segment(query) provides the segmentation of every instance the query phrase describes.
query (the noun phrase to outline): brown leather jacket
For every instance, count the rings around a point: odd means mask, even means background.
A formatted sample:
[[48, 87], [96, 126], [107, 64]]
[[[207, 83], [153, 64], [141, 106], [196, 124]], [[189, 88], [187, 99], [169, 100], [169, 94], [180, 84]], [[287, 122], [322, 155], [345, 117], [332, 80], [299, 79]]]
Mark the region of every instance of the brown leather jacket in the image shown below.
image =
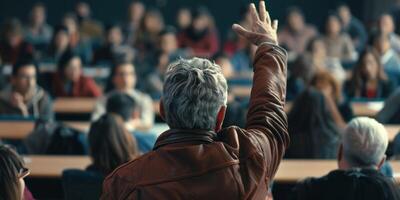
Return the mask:
[[286, 51], [277, 46], [266, 43], [260, 46], [256, 53], [254, 61], [254, 76], [249, 109], [248, 111], [246, 128], [229, 127], [218, 132], [199, 130], [170, 130], [165, 132], [158, 138], [153, 151], [142, 156], [119, 167], [105, 179], [104, 184], [102, 199], [231, 199], [266, 199], [269, 187], [289, 142], [287, 117], [284, 111], [286, 87]]

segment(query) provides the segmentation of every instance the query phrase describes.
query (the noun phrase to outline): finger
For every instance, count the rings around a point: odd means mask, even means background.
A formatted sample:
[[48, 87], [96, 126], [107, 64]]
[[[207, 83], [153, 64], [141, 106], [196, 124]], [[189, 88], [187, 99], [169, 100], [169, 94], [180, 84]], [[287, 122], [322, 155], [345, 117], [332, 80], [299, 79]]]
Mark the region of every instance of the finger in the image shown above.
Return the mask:
[[279, 29], [278, 28], [278, 20], [274, 20], [272, 24], [272, 28], [275, 30]]
[[261, 0], [259, 4], [259, 16], [261, 21], [265, 21], [267, 17], [266, 15], [267, 15], [266, 7], [265, 5], [265, 1], [263, 0]]
[[256, 8], [254, 3], [251, 3], [250, 6], [250, 13], [252, 20], [253, 23], [255, 23], [260, 20], [258, 15], [257, 12]]
[[239, 35], [244, 36], [242, 37], [247, 37], [250, 33], [251, 32], [247, 30], [240, 25], [236, 24], [235, 23], [232, 27], [233, 30]]
[[271, 19], [269, 13], [269, 12], [266, 7], [264, 2], [265, 12], [266, 13], [265, 16], [266, 14], [265, 19], [268, 24], [272, 23], [271, 22]]

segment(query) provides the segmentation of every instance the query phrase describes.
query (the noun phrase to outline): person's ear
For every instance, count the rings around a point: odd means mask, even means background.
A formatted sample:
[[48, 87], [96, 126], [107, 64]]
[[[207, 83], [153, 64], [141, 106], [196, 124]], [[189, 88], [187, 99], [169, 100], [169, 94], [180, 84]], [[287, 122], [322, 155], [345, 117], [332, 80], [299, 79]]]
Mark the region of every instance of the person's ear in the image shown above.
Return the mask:
[[219, 132], [222, 128], [223, 122], [225, 117], [226, 111], [226, 106], [222, 106], [219, 111], [217, 115], [215, 130], [215, 132]]
[[382, 159], [377, 166], [377, 167], [379, 171], [385, 162], [386, 160], [386, 155], [384, 155]]
[[160, 98], [159, 107], [159, 112], [160, 116], [164, 122], [165, 120], [166, 122], [165, 117], [165, 113], [163, 104], [163, 100], [161, 99]]

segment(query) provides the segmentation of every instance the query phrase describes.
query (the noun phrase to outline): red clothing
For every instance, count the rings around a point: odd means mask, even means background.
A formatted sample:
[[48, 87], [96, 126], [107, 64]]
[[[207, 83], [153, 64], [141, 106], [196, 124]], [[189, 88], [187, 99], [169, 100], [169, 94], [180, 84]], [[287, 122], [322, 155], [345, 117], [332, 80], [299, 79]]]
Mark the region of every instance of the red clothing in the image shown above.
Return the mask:
[[229, 127], [218, 132], [203, 130], [181, 130], [171, 129], [160, 135], [152, 151], [119, 167], [104, 180], [103, 187], [102, 199], [128, 199], [132, 200], [143, 199], [242, 199], [265, 200], [270, 193], [268, 189], [273, 179], [286, 148], [289, 144], [287, 117], [284, 111], [286, 87], [286, 67], [287, 53], [281, 48], [274, 45], [263, 44], [257, 51], [254, 61], [255, 70], [247, 118], [247, 123], [245, 129], [234, 126]]
[[24, 198], [22, 199], [27, 200], [35, 200], [35, 199], [32, 194], [27, 187], [25, 187], [24, 192]]
[[211, 30], [206, 34], [202, 37], [203, 38], [197, 40], [193, 40], [189, 35], [188, 32], [182, 32], [178, 34], [178, 43], [180, 48], [189, 48], [193, 51], [193, 55], [198, 57], [202, 57], [209, 58], [219, 51], [219, 41], [217, 32], [215, 30]]
[[1, 43], [0, 46], [0, 61], [1, 59], [3, 63], [12, 65], [16, 63], [16, 61], [20, 58], [29, 57], [33, 57], [33, 50], [34, 52], [33, 46], [28, 43], [24, 41], [21, 41], [21, 42], [18, 46], [14, 47], [12, 47], [6, 43]]
[[71, 91], [66, 91], [65, 84], [61, 77], [58, 73], [55, 73], [53, 79], [53, 92], [54, 96], [59, 97], [98, 97], [102, 95], [102, 92], [93, 79], [87, 77], [81, 76], [78, 82], [74, 83], [73, 83]]

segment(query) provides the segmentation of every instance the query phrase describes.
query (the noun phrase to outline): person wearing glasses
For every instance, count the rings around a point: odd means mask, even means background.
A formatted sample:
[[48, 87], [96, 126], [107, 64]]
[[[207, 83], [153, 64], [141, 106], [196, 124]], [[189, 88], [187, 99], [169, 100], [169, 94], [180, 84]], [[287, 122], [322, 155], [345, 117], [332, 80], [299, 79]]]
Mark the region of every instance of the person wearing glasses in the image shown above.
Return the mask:
[[43, 89], [37, 85], [37, 75], [38, 71], [33, 61], [28, 59], [24, 60], [20, 60], [13, 66], [10, 85], [2, 90], [0, 93], [0, 115], [17, 116], [28, 117], [32, 117], [36, 119], [49, 119], [53, 118], [52, 102], [48, 93]]
[[0, 200], [32, 200], [34, 199], [31, 193], [25, 185], [24, 178], [28, 176], [30, 173], [29, 169], [25, 168], [24, 162], [22, 158], [17, 154], [15, 150], [14, 150], [8, 146], [4, 145], [0, 145], [0, 164], [1, 162], [0, 169]]

